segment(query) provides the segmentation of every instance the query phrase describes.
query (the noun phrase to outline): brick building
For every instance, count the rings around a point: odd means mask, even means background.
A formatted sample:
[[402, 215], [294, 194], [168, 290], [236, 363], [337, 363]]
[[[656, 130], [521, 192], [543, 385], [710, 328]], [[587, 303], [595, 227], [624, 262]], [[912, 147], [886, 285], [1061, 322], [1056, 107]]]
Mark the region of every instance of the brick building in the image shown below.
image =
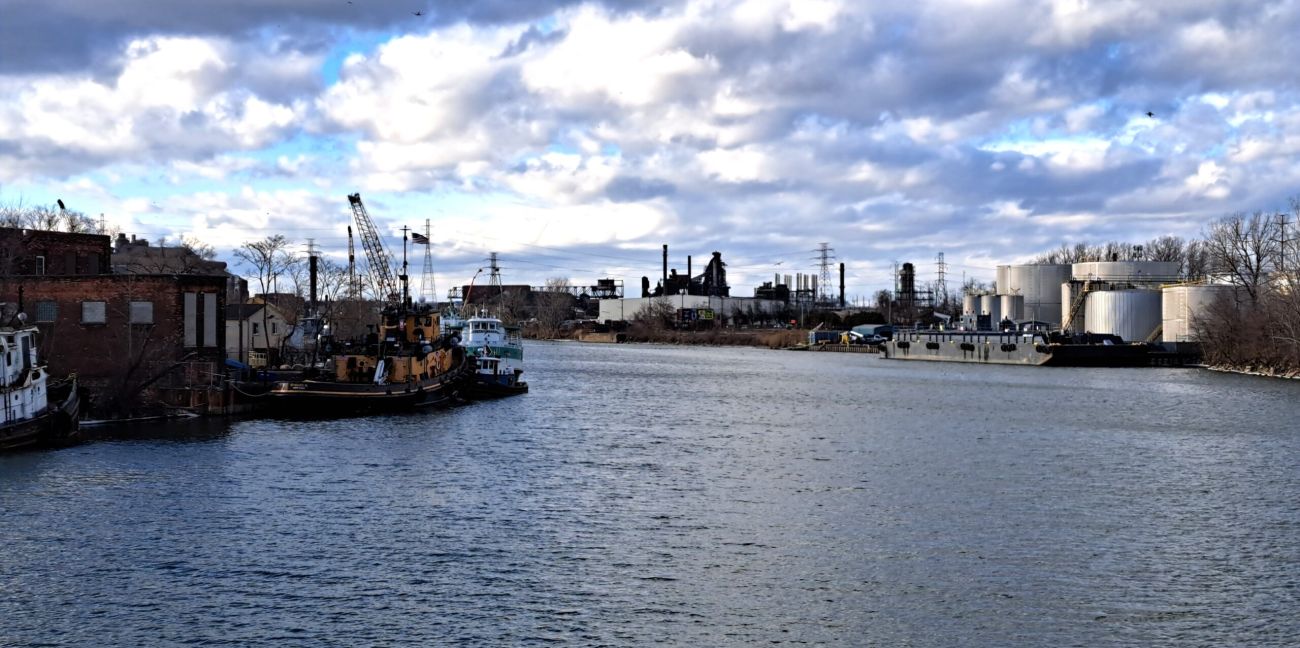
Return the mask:
[[0, 228], [0, 300], [26, 313], [27, 321], [40, 329], [40, 351], [53, 376], [77, 373], [80, 383], [90, 391], [92, 416], [125, 413], [156, 405], [166, 388], [191, 388], [211, 383], [221, 373], [225, 343], [224, 311], [227, 275], [113, 273], [109, 236]]

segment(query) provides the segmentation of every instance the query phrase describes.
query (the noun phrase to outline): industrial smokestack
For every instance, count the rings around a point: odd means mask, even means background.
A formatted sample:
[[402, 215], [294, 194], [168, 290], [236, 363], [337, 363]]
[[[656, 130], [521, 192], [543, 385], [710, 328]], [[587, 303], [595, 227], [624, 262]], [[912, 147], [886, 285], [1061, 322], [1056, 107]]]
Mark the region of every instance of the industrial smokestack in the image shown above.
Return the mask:
[[310, 287], [310, 305], [311, 313], [314, 314], [317, 312], [317, 285], [318, 257], [313, 254], [309, 259]]
[[846, 306], [845, 295], [845, 263], [839, 263], [839, 302], [840, 308], [844, 308]]
[[692, 275], [692, 257], [688, 254], [687, 261], [687, 272], [688, 282]]
[[663, 294], [667, 294], [668, 263], [668, 244], [663, 244], [663, 254], [662, 285], [664, 289]]

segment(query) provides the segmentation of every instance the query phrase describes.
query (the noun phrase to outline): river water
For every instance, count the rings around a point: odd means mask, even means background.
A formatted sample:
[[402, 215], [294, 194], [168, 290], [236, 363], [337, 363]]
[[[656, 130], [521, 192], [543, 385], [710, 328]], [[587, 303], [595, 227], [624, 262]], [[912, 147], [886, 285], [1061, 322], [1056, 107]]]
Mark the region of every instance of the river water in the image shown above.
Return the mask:
[[889, 361], [873, 356], [720, 348], [534, 343], [528, 348], [530, 395], [431, 413], [328, 421], [237, 420], [142, 426], [65, 450], [0, 456], [0, 646], [203, 645], [316, 646], [417, 645], [868, 645], [897, 646], [1298, 645], [1300, 629], [1300, 383], [1187, 370], [1054, 369]]

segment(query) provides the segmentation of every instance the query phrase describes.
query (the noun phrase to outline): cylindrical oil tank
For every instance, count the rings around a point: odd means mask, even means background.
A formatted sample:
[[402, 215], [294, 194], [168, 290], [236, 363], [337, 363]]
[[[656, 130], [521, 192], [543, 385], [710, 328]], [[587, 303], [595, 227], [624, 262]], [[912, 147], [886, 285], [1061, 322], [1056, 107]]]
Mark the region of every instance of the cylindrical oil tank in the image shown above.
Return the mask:
[[968, 315], [974, 315], [979, 314], [980, 295], [973, 293], [965, 293], [963, 296], [963, 314]]
[[1194, 321], [1205, 314], [1220, 296], [1232, 299], [1237, 289], [1232, 285], [1189, 285], [1168, 287], [1162, 290], [1162, 341], [1174, 343], [1196, 341]]
[[1061, 284], [1070, 280], [1072, 267], [1067, 264], [1011, 265], [1008, 274], [1009, 289], [1004, 293], [1024, 296], [1023, 315], [1020, 319], [1042, 321], [1053, 327], [1060, 325], [1062, 304]]
[[987, 294], [980, 297], [980, 315], [990, 315], [990, 323], [992, 327], [996, 329], [998, 324], [1002, 318], [1000, 307], [999, 295]]
[[1174, 281], [1178, 279], [1180, 262], [1134, 261], [1107, 261], [1105, 262], [1081, 262], [1072, 265], [1072, 276], [1074, 280], [1155, 282], [1166, 281]]
[[1010, 273], [1012, 266], [1006, 265], [1001, 265], [996, 267], [995, 289], [998, 294], [1014, 294], [1014, 292], [1010, 287]]
[[1161, 324], [1162, 311], [1161, 290], [1132, 289], [1128, 290], [1110, 290], [1090, 292], [1087, 296], [1084, 328], [1086, 332], [1117, 335], [1127, 342], [1144, 342]]
[[1021, 295], [999, 295], [1000, 311], [1003, 317], [1015, 321], [1024, 320], [1025, 297]]

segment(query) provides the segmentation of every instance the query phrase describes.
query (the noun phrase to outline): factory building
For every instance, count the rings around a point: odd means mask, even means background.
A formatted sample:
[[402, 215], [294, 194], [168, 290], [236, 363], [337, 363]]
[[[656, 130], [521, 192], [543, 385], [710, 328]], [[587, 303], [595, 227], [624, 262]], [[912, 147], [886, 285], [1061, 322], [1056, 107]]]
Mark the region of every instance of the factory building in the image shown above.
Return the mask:
[[649, 277], [641, 277], [641, 297], [600, 299], [597, 320], [606, 323], [631, 321], [661, 303], [672, 309], [679, 321], [708, 319], [720, 323], [736, 319], [768, 319], [806, 302], [806, 309], [812, 310], [816, 293], [815, 276], [798, 275], [798, 288], [791, 288], [792, 277], [775, 275], [774, 280], [756, 288], [754, 297], [731, 296], [731, 286], [727, 283], [726, 265], [720, 252], [714, 251], [701, 273], [694, 274], [692, 256], [686, 256], [686, 274], [679, 274], [676, 268], [669, 268], [668, 245], [663, 245], [662, 277], [653, 287]]
[[650, 297], [600, 300], [598, 321], [606, 323], [633, 320], [640, 314], [654, 307], [655, 303], [664, 302], [678, 314], [684, 311], [707, 312], [713, 318], [724, 321], [742, 317], [755, 317], [764, 318], [776, 315], [787, 308], [786, 302], [780, 300], [752, 298], [678, 294], [666, 297]]

